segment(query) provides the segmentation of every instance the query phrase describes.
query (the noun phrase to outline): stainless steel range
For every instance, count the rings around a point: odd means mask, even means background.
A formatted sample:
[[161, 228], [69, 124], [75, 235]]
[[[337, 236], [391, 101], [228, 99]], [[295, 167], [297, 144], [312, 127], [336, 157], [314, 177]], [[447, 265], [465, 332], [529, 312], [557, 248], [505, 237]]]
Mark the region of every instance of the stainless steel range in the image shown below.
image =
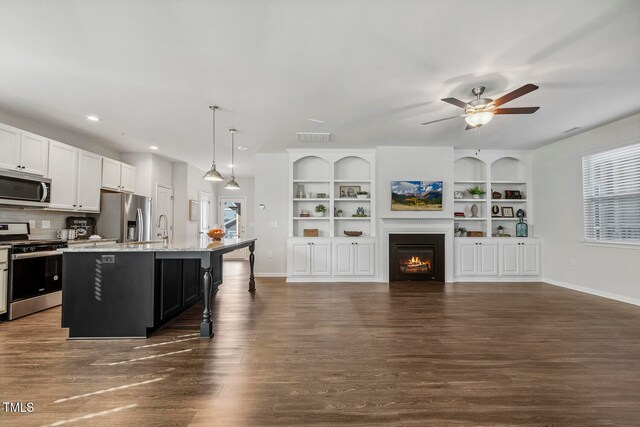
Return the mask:
[[0, 223], [0, 242], [11, 246], [10, 251], [9, 267], [8, 318], [11, 320], [61, 304], [62, 274], [62, 254], [57, 249], [67, 247], [67, 243], [57, 240], [29, 240], [30, 229], [28, 223]]

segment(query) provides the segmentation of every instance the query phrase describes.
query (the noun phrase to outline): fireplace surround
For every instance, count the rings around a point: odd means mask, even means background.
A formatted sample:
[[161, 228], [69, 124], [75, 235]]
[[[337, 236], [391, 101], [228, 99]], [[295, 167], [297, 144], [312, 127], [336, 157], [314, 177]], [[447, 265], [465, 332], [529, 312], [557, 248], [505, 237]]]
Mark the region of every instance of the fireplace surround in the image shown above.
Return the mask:
[[389, 282], [412, 281], [445, 282], [445, 234], [408, 234], [389, 234]]

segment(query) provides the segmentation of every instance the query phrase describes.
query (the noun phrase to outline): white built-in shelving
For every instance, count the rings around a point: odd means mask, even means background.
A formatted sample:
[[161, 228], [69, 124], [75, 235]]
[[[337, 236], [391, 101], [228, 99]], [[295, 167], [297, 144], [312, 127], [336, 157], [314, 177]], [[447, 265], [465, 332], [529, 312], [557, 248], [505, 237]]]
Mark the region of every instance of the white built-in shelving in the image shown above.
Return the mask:
[[[515, 215], [520, 208], [525, 211], [525, 219], [529, 227], [529, 236], [533, 235], [530, 213], [531, 203], [529, 179], [530, 175], [529, 156], [528, 152], [508, 152], [492, 151], [478, 154], [472, 151], [456, 151], [454, 166], [454, 192], [464, 192], [464, 199], [454, 199], [454, 212], [464, 212], [465, 217], [454, 217], [454, 223], [468, 231], [483, 232], [484, 237], [490, 237], [498, 234], [498, 227], [502, 226], [507, 234], [515, 237], [515, 225], [519, 220]], [[473, 198], [467, 190], [477, 185], [486, 193], [480, 198]], [[505, 191], [519, 191], [522, 199], [505, 199]], [[505, 216], [503, 212], [504, 208], [512, 208], [514, 217]], [[502, 195], [501, 199], [494, 199], [491, 192], [498, 192]], [[473, 217], [471, 212], [474, 204], [477, 208], [477, 217]], [[497, 215], [492, 213], [494, 206], [499, 210]]]

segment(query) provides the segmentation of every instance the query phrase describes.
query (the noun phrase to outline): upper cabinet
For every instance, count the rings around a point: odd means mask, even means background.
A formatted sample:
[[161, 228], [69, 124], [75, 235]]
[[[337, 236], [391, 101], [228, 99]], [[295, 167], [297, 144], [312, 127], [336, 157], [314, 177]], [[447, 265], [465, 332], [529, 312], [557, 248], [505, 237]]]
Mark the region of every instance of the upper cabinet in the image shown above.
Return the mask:
[[102, 163], [102, 180], [101, 184], [102, 188], [116, 191], [129, 192], [135, 192], [135, 167], [112, 159], [103, 158]]
[[49, 158], [49, 172], [48, 177], [52, 180], [50, 209], [65, 210], [83, 212], [99, 212], [100, 206], [101, 166], [102, 156], [89, 152], [55, 141], [50, 141]]
[[46, 175], [47, 171], [48, 145], [48, 139], [4, 124], [0, 124], [0, 168], [40, 175]]

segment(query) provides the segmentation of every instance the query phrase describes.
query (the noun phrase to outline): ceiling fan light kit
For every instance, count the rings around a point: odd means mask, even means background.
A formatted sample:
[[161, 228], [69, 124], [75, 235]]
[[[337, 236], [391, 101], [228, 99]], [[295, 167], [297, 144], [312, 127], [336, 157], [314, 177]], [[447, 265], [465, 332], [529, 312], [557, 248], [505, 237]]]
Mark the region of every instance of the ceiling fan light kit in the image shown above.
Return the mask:
[[424, 125], [460, 117], [464, 117], [467, 124], [467, 130], [479, 127], [485, 125], [493, 119], [494, 115], [517, 114], [531, 114], [537, 111], [539, 107], [499, 108], [498, 107], [512, 100], [538, 89], [538, 86], [531, 84], [527, 84], [495, 100], [488, 98], [481, 98], [485, 90], [485, 86], [480, 86], [473, 88], [471, 92], [477, 98], [468, 102], [468, 103], [455, 98], [443, 98], [442, 101], [464, 109], [464, 114], [447, 118], [421, 123]]

